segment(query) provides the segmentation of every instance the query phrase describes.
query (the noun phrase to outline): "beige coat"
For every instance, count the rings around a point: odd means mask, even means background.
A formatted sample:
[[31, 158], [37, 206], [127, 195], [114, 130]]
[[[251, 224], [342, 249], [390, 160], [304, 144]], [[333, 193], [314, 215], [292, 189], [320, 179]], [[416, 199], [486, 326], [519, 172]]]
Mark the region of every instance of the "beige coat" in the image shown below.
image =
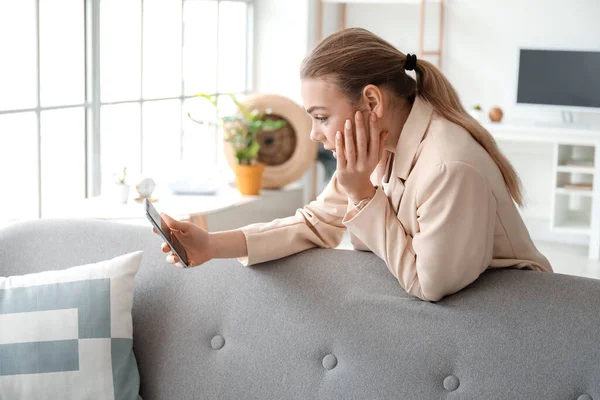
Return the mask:
[[479, 145], [466, 130], [438, 115], [429, 104], [417, 97], [397, 143], [395, 152], [388, 152], [371, 176], [372, 183], [379, 186], [374, 197], [365, 207], [357, 212], [334, 175], [325, 189], [316, 199], [292, 216], [267, 223], [252, 224], [242, 228], [247, 241], [248, 257], [238, 259], [244, 265], [251, 265], [287, 256], [314, 247], [335, 248], [341, 242], [344, 232], [348, 228], [354, 249], [376, 253], [407, 292], [424, 300], [437, 301], [466, 287], [488, 268], [514, 267], [553, 272], [550, 263], [536, 248], [520, 215], [506, 187], [500, 170], [484, 148]]

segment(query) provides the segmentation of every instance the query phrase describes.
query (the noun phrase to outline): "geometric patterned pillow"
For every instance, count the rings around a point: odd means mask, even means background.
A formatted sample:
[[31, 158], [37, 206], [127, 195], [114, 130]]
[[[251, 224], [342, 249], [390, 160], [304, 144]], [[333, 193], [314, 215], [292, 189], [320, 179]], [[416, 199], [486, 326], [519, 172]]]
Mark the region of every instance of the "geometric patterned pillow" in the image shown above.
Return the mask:
[[139, 374], [133, 351], [132, 309], [134, 278], [140, 266], [143, 252], [139, 251], [105, 261], [66, 269], [4, 278], [0, 276], [0, 399], [138, 399], [139, 387]]

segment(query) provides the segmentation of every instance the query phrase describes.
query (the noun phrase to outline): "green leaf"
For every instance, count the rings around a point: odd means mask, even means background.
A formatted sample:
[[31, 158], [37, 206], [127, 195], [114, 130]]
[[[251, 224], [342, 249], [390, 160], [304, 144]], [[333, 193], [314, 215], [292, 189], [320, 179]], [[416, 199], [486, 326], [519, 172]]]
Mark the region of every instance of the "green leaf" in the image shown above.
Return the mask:
[[194, 122], [200, 125], [211, 126], [218, 126], [218, 124], [212, 121], [206, 121], [198, 120], [191, 116], [191, 113], [188, 112], [188, 117]]
[[[224, 93], [223, 96], [229, 96], [239, 110], [235, 115], [230, 115], [219, 118], [219, 125], [224, 128], [224, 132], [225, 140], [230, 143], [235, 153], [236, 158], [240, 164], [249, 165], [255, 160], [260, 149], [260, 145], [256, 139], [257, 135], [262, 131], [276, 130], [286, 125], [287, 121], [283, 120], [274, 121], [270, 119], [264, 119], [268, 112], [257, 109], [249, 110], [246, 106], [239, 101], [233, 93]], [[195, 96], [209, 100], [216, 108], [218, 100], [216, 95], [200, 93]], [[196, 120], [188, 112], [188, 117], [199, 124], [206, 125], [218, 125], [210, 122]]]
[[247, 149], [240, 151], [236, 152], [236, 159], [237, 157], [239, 163], [242, 164], [249, 165], [254, 158], [254, 156], [249, 153], [248, 149]]
[[248, 126], [248, 130], [247, 135], [250, 139], [250, 140], [254, 140], [259, 132], [260, 132], [260, 127]]
[[276, 120], [278, 121], [270, 120], [264, 120], [262, 126], [262, 130], [267, 131], [277, 130], [282, 128], [283, 127], [287, 124], [287, 121], [283, 120]]
[[248, 158], [238, 158], [238, 163], [241, 165], [251, 165], [251, 162], [252, 160]]
[[217, 99], [215, 95], [206, 94], [202, 93], [198, 93], [200, 94], [196, 94], [195, 97], [205, 98], [206, 99], [212, 103], [215, 108], [217, 107]]
[[252, 116], [250, 111], [240, 102], [239, 102], [234, 94], [230, 93], [226, 93], [222, 94], [225, 95], [231, 98], [231, 99], [238, 108], [242, 113], [247, 120], [252, 120]]
[[226, 116], [221, 118], [222, 121], [226, 123], [234, 122], [236, 121], [240, 121], [244, 124], [246, 124], [246, 123], [245, 119], [241, 116], [237, 115], [232, 115], [234, 116]]
[[254, 158], [259, 151], [260, 149], [260, 145], [258, 142], [254, 142], [248, 149], [247, 153], [248, 157], [253, 158]]
[[247, 119], [250, 119], [251, 115], [251, 113], [247, 108], [247, 107], [237, 100], [237, 99], [234, 94], [230, 94], [229, 96], [236, 105], [241, 112], [245, 115]]

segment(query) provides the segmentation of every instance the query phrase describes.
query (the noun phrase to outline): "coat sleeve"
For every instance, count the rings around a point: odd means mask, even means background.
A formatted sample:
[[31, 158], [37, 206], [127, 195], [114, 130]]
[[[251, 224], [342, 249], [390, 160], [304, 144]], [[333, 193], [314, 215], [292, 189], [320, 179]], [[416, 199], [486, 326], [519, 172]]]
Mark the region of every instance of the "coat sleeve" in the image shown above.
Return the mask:
[[426, 301], [438, 301], [447, 295], [455, 293], [473, 282], [489, 265], [492, 260], [496, 201], [488, 186], [486, 179], [472, 166], [459, 162], [438, 164], [422, 181], [417, 182], [416, 214], [419, 228], [413, 237], [407, 233], [395, 214], [384, 192], [379, 188], [373, 199], [360, 211], [347, 214], [343, 221], [347, 228], [385, 262], [388, 268], [407, 292]]
[[335, 248], [341, 243], [346, 227], [341, 223], [348, 207], [348, 197], [338, 181], [335, 173], [326, 187], [316, 200], [296, 211], [295, 215], [284, 218], [276, 219], [270, 222], [251, 224], [241, 228], [245, 236], [249, 256], [237, 259], [245, 266], [251, 265], [285, 257], [314, 247]]

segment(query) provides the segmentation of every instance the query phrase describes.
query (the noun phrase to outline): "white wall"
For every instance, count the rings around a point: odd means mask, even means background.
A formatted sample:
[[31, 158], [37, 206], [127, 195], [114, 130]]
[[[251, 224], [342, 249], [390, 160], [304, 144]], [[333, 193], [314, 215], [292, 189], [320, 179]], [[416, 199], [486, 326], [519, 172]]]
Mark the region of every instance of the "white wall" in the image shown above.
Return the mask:
[[305, 0], [255, 0], [254, 5], [254, 87], [257, 92], [281, 94], [300, 102], [300, 88], [299, 67], [308, 49], [309, 27], [309, 2]]

